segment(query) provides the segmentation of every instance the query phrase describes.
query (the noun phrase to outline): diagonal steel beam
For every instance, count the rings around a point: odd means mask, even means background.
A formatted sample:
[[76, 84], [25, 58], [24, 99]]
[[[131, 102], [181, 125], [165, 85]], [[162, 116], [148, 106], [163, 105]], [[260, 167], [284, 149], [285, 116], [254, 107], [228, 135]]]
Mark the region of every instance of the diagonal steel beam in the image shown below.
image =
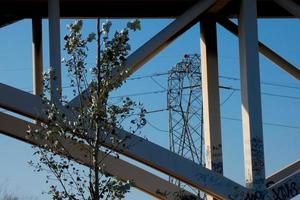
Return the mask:
[[300, 171], [300, 160], [298, 160], [293, 163], [278, 171], [268, 177], [267, 176], [266, 183], [267, 187], [269, 187], [274, 184], [282, 180], [288, 176], [289, 176], [294, 173], [298, 171]]
[[219, 0], [209, 9], [208, 14], [216, 14], [221, 10], [229, 3], [234, 0]]
[[[203, 191], [217, 198], [226, 199], [233, 195], [239, 199], [244, 199], [245, 195], [251, 191], [237, 183], [217, 173], [203, 167], [170, 151], [143, 138], [129, 133], [120, 129], [115, 132], [121, 140], [124, 139], [124, 143], [119, 146], [123, 148], [116, 148], [109, 139], [103, 141], [103, 145], [109, 148], [114, 148], [122, 154], [158, 170], [170, 176], [174, 177]], [[44, 121], [48, 120], [40, 114], [44, 107], [41, 103], [40, 97], [32, 95], [23, 91], [1, 84], [0, 85], [0, 107], [2, 107], [20, 114]]]
[[[197, 199], [196, 196], [185, 190], [157, 176], [131, 164], [127, 162], [110, 155], [108, 155], [101, 151], [100, 154], [100, 160], [105, 157], [102, 163], [107, 173], [116, 177], [121, 180], [126, 181], [133, 181], [133, 186], [157, 198], [162, 199], [168, 200], [179, 199], [179, 197], [187, 197]], [[27, 137], [26, 131], [27, 131], [29, 126], [34, 129], [39, 129], [38, 125], [34, 124], [4, 113], [0, 113], [0, 131], [6, 135], [36, 146], [42, 146], [46, 144], [48, 145], [50, 149], [53, 148], [52, 144], [48, 141], [43, 139], [42, 132], [36, 137]], [[91, 166], [91, 161], [87, 155], [92, 151], [88, 145], [77, 143], [69, 139], [65, 138], [59, 138], [60, 143], [65, 147], [66, 151], [63, 152], [58, 152], [60, 155], [67, 156], [71, 156], [75, 161], [87, 166]]]
[[276, 3], [285, 9], [293, 15], [298, 18], [300, 18], [300, 8], [299, 4], [296, 3], [292, 0], [274, 0]]
[[[4, 84], [0, 83], [0, 92], [1, 90], [0, 99], [0, 107], [7, 109], [20, 114], [36, 120], [45, 121], [46, 118], [47, 120], [47, 116], [43, 114], [42, 110], [46, 108], [42, 101], [42, 98], [39, 96], [33, 95], [24, 91], [20, 90]], [[75, 116], [70, 113], [70, 111], [60, 104], [55, 105], [63, 112], [67, 114], [69, 118], [69, 120], [73, 121]]]
[[273, 185], [267, 189], [267, 193], [265, 198], [263, 199], [282, 200], [288, 200], [293, 198], [300, 194], [300, 171], [298, 171]]
[[23, 19], [24, 18], [9, 16], [11, 17], [1, 18], [0, 21], [0, 28], [2, 28], [9, 25], [17, 22]]
[[[125, 67], [121, 69], [116, 70], [113, 74], [112, 81], [123, 79], [123, 80], [136, 71], [144, 64], [156, 55], [165, 48], [173, 41], [179, 36], [187, 30], [196, 23], [200, 15], [206, 11], [217, 1], [215, 0], [199, 0], [196, 4], [189, 9], [158, 33], [129, 56], [128, 56], [126, 60]], [[73, 99], [70, 103], [70, 105], [74, 105], [79, 104], [80, 98], [78, 97]], [[87, 96], [87, 90], [82, 94]], [[126, 74], [126, 76], [123, 75]]]
[[[259, 48], [259, 52], [262, 54], [271, 61], [277, 65], [288, 73], [292, 76], [298, 80], [300, 80], [300, 70], [296, 67], [294, 66], [290, 63], [275, 52], [261, 42], [258, 43]], [[230, 32], [237, 36], [238, 36], [238, 26], [234, 23], [228, 19], [219, 19], [218, 22], [220, 24]]]

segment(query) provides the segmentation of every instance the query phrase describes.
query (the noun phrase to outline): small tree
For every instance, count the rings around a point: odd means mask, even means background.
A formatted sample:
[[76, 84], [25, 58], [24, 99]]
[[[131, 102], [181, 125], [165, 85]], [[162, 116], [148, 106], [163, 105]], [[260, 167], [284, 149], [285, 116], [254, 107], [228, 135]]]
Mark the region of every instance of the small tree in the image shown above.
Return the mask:
[[[68, 26], [69, 33], [64, 38], [65, 42], [64, 49], [69, 57], [63, 60], [67, 69], [73, 91], [73, 96], [79, 96], [79, 104], [75, 106], [69, 104], [66, 96], [61, 99], [61, 105], [52, 102], [48, 99], [51, 92], [49, 84], [51, 78], [55, 79], [55, 71], [51, 70], [45, 76], [45, 93], [42, 98], [46, 108], [42, 113], [48, 117], [47, 122], [41, 123], [39, 129], [35, 130], [30, 129], [28, 132], [30, 137], [37, 137], [37, 132], [42, 137], [52, 143], [51, 150], [47, 144], [36, 149], [35, 154], [39, 156], [39, 162], [30, 161], [30, 164], [35, 167], [36, 171], [45, 171], [49, 172], [46, 182], [50, 184], [50, 189], [48, 193], [55, 199], [86, 199], [90, 200], [109, 199], [119, 199], [123, 198], [125, 193], [129, 191], [130, 186], [130, 182], [123, 182], [112, 177], [106, 174], [103, 164], [104, 157], [99, 160], [99, 150], [103, 151], [106, 155], [110, 154], [117, 155], [113, 148], [119, 148], [119, 146], [125, 141], [117, 136], [116, 129], [121, 128], [124, 123], [130, 124], [129, 129], [135, 134], [147, 123], [144, 117], [145, 111], [141, 103], [136, 103], [128, 98], [124, 98], [121, 103], [115, 104], [110, 101], [109, 95], [112, 90], [119, 87], [122, 83], [123, 76], [127, 76], [127, 73], [118, 74], [119, 79], [115, 79], [117, 71], [122, 71], [130, 48], [129, 42], [129, 33], [131, 30], [135, 31], [140, 29], [140, 22], [136, 20], [129, 22], [123, 30], [115, 32], [112, 37], [109, 36], [111, 24], [108, 20], [100, 28], [100, 21], [98, 18], [97, 23], [97, 33], [91, 33], [85, 39], [81, 32], [83, 25], [83, 21], [77, 20]], [[73, 161], [64, 147], [60, 142], [62, 137], [76, 142], [85, 144], [91, 147], [90, 158], [92, 165], [89, 167], [84, 167]], [[87, 67], [86, 59], [88, 55], [88, 47], [92, 42], [96, 42], [97, 52], [96, 65], [89, 71]], [[103, 142], [108, 139], [113, 145], [112, 149], [108, 149], [102, 146]], [[62, 158], [57, 152], [64, 152]], [[62, 105], [65, 112], [62, 112]]]

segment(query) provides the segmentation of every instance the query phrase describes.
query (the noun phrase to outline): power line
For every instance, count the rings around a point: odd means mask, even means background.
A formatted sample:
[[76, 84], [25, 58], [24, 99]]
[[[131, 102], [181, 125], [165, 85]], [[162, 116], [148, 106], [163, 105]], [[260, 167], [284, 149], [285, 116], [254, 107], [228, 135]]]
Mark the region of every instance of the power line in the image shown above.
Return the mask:
[[[268, 122], [263, 122], [262, 124], [264, 125], [278, 127], [284, 128], [288, 128], [300, 130], [300, 128], [299, 126], [289, 125], [282, 124], [278, 123]], [[238, 118], [234, 118], [230, 117], [222, 116], [221, 119], [229, 120], [233, 121], [242, 122], [242, 119]], [[162, 108], [164, 109], [158, 109], [145, 112], [147, 113], [154, 113], [167, 111], [170, 109], [166, 108]], [[154, 125], [147, 120], [147, 123], [153, 128], [161, 132], [169, 132], [167, 131], [162, 129]]]
[[141, 96], [153, 94], [158, 94], [166, 92], [168, 90], [154, 90], [156, 91], [142, 92], [138, 93], [134, 93], [126, 95], [121, 95], [109, 97], [113, 99], [114, 98], [121, 98], [128, 97]]
[[[170, 73], [168, 72], [161, 72], [159, 73], [154, 73], [141, 76], [131, 77], [133, 78], [129, 78], [126, 80], [138, 80], [146, 78], [151, 78], [152, 81], [160, 87], [165, 90], [167, 89], [163, 86], [157, 81], [153, 78], [155, 77], [167, 75]], [[289, 85], [279, 83], [267, 82], [261, 82], [261, 84], [266, 85], [277, 87], [281, 87], [285, 88], [294, 89], [300, 90], [300, 87]], [[263, 95], [286, 98], [300, 100], [300, 97], [291, 96], [285, 95], [277, 94], [266, 92], [262, 92]], [[219, 78], [220, 78], [231, 80], [238, 81], [241, 79], [236, 77], [226, 76], [220, 75]], [[141, 93], [141, 96], [145, 95], [158, 93], [162, 93], [162, 91], [152, 91], [154, 92], [149, 92]], [[225, 89], [232, 89], [241, 91], [240, 90], [240, 89], [228, 87], [220, 86], [220, 88]], [[71, 88], [71, 86], [63, 86], [64, 89], [69, 88]], [[129, 96], [138, 96], [138, 92], [137, 94], [133, 94]], [[23, 90], [26, 90], [26, 88], [23, 88]], [[30, 92], [32, 92], [32, 90], [27, 91]], [[117, 97], [111, 97], [114, 98], [119, 98]]]
[[225, 104], [233, 95], [235, 92], [235, 90], [232, 90], [232, 91], [229, 95], [220, 105], [221, 106]]
[[[267, 85], [276, 87], [280, 87], [294, 89], [300, 90], [300, 87], [286, 84], [279, 83], [269, 82], [262, 81], [261, 84], [263, 85]], [[160, 73], [156, 73], [140, 76], [133, 77], [131, 78], [126, 79], [128, 80], [137, 80], [141, 79], [154, 77], [167, 75], [170, 73], [166, 72], [162, 72]], [[219, 78], [231, 80], [238, 81], [240, 81], [240, 78], [229, 76], [220, 75]]]
[[155, 77], [167, 75], [170, 73], [166, 72], [162, 72], [160, 73], [156, 73], [145, 75], [140, 76], [136, 76], [126, 79], [129, 80], [137, 80], [147, 78]]
[[167, 88], [161, 85], [163, 84], [161, 84], [152, 77], [150, 77], [153, 82], [157, 84], [155, 85], [158, 85], [160, 88], [165, 89]]
[[157, 127], [148, 121], [147, 120], [147, 124], [149, 124], [149, 126], [150, 126], [154, 129], [161, 132], [168, 133], [169, 133], [169, 131], [161, 129]]
[[[159, 94], [169, 91], [166, 89], [162, 90], [157, 90], [146, 92], [134, 93], [126, 95], [113, 96], [109, 98], [122, 98], [127, 97], [142, 96], [154, 94]], [[269, 96], [284, 98], [299, 100], [300, 100], [300, 97], [295, 96], [291, 96], [279, 94], [266, 92], [261, 92], [262, 95]], [[242, 89], [238, 88], [228, 87], [220, 86], [221, 89], [232, 90], [239, 91]], [[197, 85], [195, 86], [191, 86], [183, 87], [183, 89], [189, 89], [191, 88], [200, 86], [201, 85]]]
[[[117, 98], [131, 97], [138, 96], [142, 96], [154, 94], [159, 94], [169, 91], [166, 89], [162, 89], [164, 90], [155, 90], [147, 92], [142, 92], [129, 94], [125, 95], [121, 95], [109, 97], [110, 98], [112, 99]], [[300, 97], [296, 96], [292, 96], [280, 94], [265, 92], [261, 92], [262, 95], [269, 96], [284, 98], [298, 100], [300, 100]], [[236, 88], [224, 86], [219, 86], [219, 88], [227, 90], [233, 90], [238, 91], [242, 90], [240, 88]], [[186, 86], [182, 88], [184, 89], [188, 89], [196, 87], [200, 87], [202, 85], [196, 85], [192, 86]], [[62, 89], [73, 88], [70, 86], [63, 86]], [[32, 90], [27, 90], [26, 92], [32, 93], [34, 91]], [[22, 89], [25, 90], [25, 88]], [[231, 97], [233, 95], [232, 93]], [[224, 104], [223, 102], [222, 105]]]
[[[279, 94], [266, 92], [261, 92], [262, 95], [269, 96], [284, 98], [293, 99], [300, 100], [300, 97], [296, 96], [292, 96]], [[232, 90], [241, 91], [241, 89], [239, 88], [231, 88]]]
[[[268, 122], [263, 122], [264, 125], [273, 126], [285, 128], [297, 129], [300, 130], [300, 126], [288, 125], [278, 123]], [[223, 119], [235, 121], [241, 122], [242, 120], [243, 119], [229, 117], [223, 116], [220, 118]], [[159, 112], [163, 112], [169, 110], [168, 108], [163, 108], [165, 109], [160, 109], [149, 111], [147, 112], [150, 113]]]
[[[291, 85], [284, 84], [280, 83], [268, 82], [262, 81], [261, 83], [262, 85], [266, 85], [276, 87], [286, 88], [300, 90], [300, 87]], [[161, 76], [168, 75], [168, 72], [163, 72], [165, 73], [155, 73], [147, 75], [142, 76], [138, 76], [126, 79], [131, 81], [134, 80], [138, 80], [146, 78], [151, 78], [154, 82], [153, 77], [157, 77]], [[233, 77], [229, 76], [225, 76], [221, 75], [218, 77], [220, 78], [229, 80], [240, 81], [240, 78]], [[16, 71], [19, 69], [11, 69], [11, 71]], [[158, 82], [156, 81], [155, 81], [156, 83]], [[159, 85], [161, 86], [160, 83]], [[26, 69], [25, 67], [24, 69]], [[0, 71], [2, 71], [1, 69]]]
[[[300, 90], [300, 87], [290, 85], [284, 84], [279, 83], [269, 82], [262, 81], [261, 84], [263, 85], [267, 85], [276, 87], [280, 87], [294, 89]], [[240, 78], [233, 77], [229, 76], [225, 76], [221, 75], [218, 77], [220, 78], [236, 81], [240, 81]]]
[[[289, 128], [296, 129], [300, 130], [300, 127], [299, 126], [287, 125], [277, 123], [267, 122], [263, 122], [264, 125], [274, 126], [278, 127]], [[237, 121], [241, 122], [242, 120], [238, 118], [226, 117], [223, 116], [220, 118], [228, 120]]]

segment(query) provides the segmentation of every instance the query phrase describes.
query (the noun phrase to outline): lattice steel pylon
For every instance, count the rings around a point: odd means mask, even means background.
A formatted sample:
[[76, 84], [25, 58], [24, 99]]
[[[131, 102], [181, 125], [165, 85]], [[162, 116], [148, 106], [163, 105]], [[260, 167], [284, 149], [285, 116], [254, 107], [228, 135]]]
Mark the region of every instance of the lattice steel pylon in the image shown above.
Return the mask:
[[[185, 55], [181, 62], [177, 63], [176, 66], [171, 69], [168, 74], [168, 89], [167, 98], [169, 114], [169, 144], [170, 150], [199, 164], [204, 164], [203, 153], [203, 138], [202, 134], [203, 130], [202, 126], [203, 122], [202, 115], [202, 96], [201, 87], [200, 60], [200, 56], [196, 53], [191, 55]], [[176, 179], [170, 178], [170, 181], [181, 186], [183, 185]]]

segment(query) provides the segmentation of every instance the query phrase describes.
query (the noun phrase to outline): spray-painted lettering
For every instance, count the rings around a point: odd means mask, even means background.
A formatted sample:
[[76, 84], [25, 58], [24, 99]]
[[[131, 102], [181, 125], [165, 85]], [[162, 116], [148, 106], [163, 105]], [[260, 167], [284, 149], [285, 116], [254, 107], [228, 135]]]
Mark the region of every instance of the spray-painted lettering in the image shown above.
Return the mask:
[[287, 183], [276, 188], [272, 189], [273, 195], [274, 200], [286, 200], [291, 198], [299, 194], [299, 192], [297, 188], [297, 184], [294, 182], [290, 182], [292, 183]]

